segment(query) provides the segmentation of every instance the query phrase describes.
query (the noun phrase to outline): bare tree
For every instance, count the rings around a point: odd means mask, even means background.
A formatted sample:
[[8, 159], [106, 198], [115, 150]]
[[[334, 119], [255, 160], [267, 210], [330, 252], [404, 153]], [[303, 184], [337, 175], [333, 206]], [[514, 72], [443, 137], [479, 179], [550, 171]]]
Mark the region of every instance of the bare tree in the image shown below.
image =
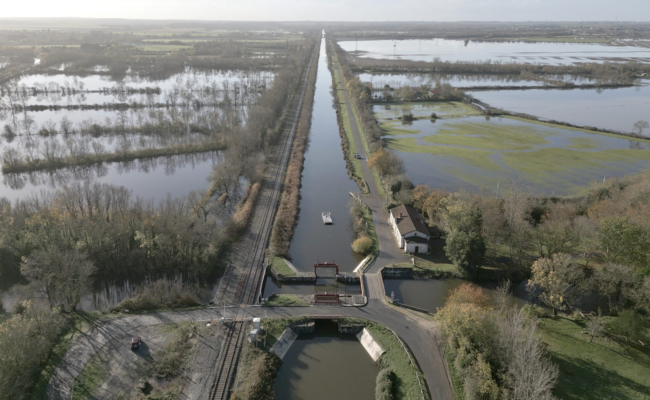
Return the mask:
[[45, 250], [35, 251], [31, 256], [24, 258], [21, 267], [21, 272], [30, 282], [30, 286], [36, 293], [40, 293], [49, 301], [51, 308], [62, 304], [74, 310], [83, 296], [91, 292], [92, 286], [92, 276], [95, 272], [95, 268], [92, 262], [88, 260], [87, 256], [76, 250], [62, 250], [53, 247]]
[[497, 345], [496, 354], [502, 361], [505, 371], [505, 384], [509, 393], [508, 398], [515, 400], [550, 400], [555, 398], [552, 394], [552, 390], [559, 376], [559, 371], [557, 366], [553, 364], [544, 351], [544, 344], [537, 331], [536, 320], [528, 318], [520, 311], [515, 306], [503, 313], [502, 318], [497, 318], [498, 335], [496, 335]]
[[642, 136], [644, 131], [650, 127], [648, 126], [650, 126], [648, 122], [643, 120], [640, 120], [633, 124], [633, 132], [640, 136]]

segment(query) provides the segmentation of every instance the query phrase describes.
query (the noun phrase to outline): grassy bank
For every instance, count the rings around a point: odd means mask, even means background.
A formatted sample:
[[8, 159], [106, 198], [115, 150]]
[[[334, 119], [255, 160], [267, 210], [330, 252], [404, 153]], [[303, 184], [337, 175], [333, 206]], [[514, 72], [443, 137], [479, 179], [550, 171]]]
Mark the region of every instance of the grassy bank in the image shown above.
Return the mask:
[[291, 307], [300, 307], [309, 306], [311, 305], [307, 302], [294, 295], [280, 294], [274, 296], [270, 299], [263, 305], [268, 306]]
[[[342, 73], [339, 74], [335, 68], [335, 63], [340, 65], [336, 51], [328, 47], [328, 63], [333, 80], [333, 87], [336, 97], [337, 116], [339, 120], [339, 124], [340, 134], [343, 140], [351, 143], [350, 151], [344, 153], [348, 167], [348, 171], [353, 178], [358, 181], [363, 180], [363, 185], [359, 184], [360, 188], [367, 193], [368, 177], [364, 176], [361, 166], [362, 160], [357, 159], [353, 156], [358, 152], [354, 139], [349, 114], [347, 109], [343, 92], [347, 82], [341, 80], [343, 75]], [[372, 153], [359, 118], [355, 106], [354, 102], [351, 107], [353, 113], [352, 117], [359, 133], [360, 139], [365, 152], [369, 159]], [[376, 183], [381, 181], [380, 177], [376, 170], [371, 168]], [[385, 197], [385, 191], [380, 183], [377, 188], [380, 196]]]
[[422, 383], [425, 397], [427, 397], [427, 390], [423, 376], [421, 371], [416, 363], [414, 369], [409, 358], [414, 359], [407, 347], [406, 352], [400, 341], [392, 331], [381, 325], [370, 321], [356, 318], [346, 318], [341, 321], [347, 323], [360, 323], [365, 325], [374, 338], [386, 351], [377, 362], [382, 369], [388, 368], [393, 370], [396, 376], [394, 391], [396, 400], [421, 400], [422, 398], [417, 376]]
[[635, 343], [625, 343], [603, 338], [596, 338], [591, 343], [588, 335], [582, 333], [586, 328], [585, 322], [562, 318], [544, 318], [539, 321], [540, 331], [554, 362], [560, 367], [560, 379], [553, 393], [561, 399], [590, 399], [650, 399], [650, 349]]
[[273, 256], [270, 261], [270, 265], [276, 272], [285, 276], [296, 276], [296, 274], [286, 263], [283, 257]]

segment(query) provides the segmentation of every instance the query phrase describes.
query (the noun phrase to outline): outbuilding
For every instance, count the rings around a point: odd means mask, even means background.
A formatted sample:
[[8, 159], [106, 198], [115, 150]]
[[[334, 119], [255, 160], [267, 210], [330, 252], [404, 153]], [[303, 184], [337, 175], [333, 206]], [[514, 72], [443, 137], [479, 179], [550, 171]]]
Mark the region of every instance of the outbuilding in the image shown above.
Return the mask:
[[389, 216], [389, 223], [391, 227], [399, 248], [403, 249], [407, 253], [428, 253], [428, 244], [431, 237], [423, 219], [413, 207], [406, 205], [401, 205], [390, 209]]

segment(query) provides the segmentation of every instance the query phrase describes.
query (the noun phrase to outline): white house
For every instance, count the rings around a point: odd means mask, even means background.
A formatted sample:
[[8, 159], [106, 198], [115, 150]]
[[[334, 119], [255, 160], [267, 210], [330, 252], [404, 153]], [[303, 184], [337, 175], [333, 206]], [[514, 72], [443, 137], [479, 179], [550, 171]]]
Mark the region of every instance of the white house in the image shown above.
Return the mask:
[[389, 215], [389, 223], [391, 227], [399, 248], [403, 248], [406, 253], [427, 253], [430, 236], [429, 232], [422, 218], [417, 211], [413, 207], [406, 205], [401, 205], [390, 209]]

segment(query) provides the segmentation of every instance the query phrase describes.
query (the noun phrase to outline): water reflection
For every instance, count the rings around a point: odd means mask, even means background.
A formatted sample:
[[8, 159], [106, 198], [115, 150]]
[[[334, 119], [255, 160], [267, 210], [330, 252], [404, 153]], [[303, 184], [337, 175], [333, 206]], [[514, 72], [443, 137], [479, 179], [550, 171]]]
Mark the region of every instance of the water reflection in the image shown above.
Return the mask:
[[604, 44], [588, 43], [578, 43], [542, 42], [538, 43], [520, 42], [481, 42], [433, 38], [428, 40], [382, 40], [356, 41], [342, 41], [338, 43], [343, 49], [360, 57], [386, 59], [400, 59], [418, 61], [432, 61], [436, 59], [453, 62], [470, 62], [483, 61], [528, 63], [553, 65], [583, 63], [602, 63], [608, 61], [630, 62], [628, 61], [650, 62], [650, 49], [641, 47], [629, 46], [612, 46]]
[[211, 168], [220, 161], [220, 152], [202, 153], [136, 160], [125, 162], [105, 163], [26, 173], [15, 173], [3, 175], [3, 185], [0, 189], [0, 197], [5, 197], [13, 201], [30, 195], [39, 193], [42, 189], [52, 190], [75, 181], [89, 181], [113, 184], [124, 186], [136, 196], [157, 202], [166, 198], [168, 192], [174, 197], [186, 196], [190, 191], [206, 189], [208, 185], [207, 181]]
[[[290, 249], [293, 264], [301, 271], [312, 271], [314, 263], [318, 261], [338, 262], [340, 271], [351, 272], [364, 257], [356, 254], [351, 249], [353, 235], [349, 225], [350, 215], [347, 205], [350, 201], [349, 191], [359, 191], [355, 182], [349, 177], [343, 156], [336, 113], [332, 106], [332, 96], [330, 92], [332, 77], [327, 67], [326, 47], [323, 39], [320, 51], [312, 122], [309, 137], [310, 143], [305, 155], [304, 169], [302, 173], [302, 186], [300, 190], [300, 212]], [[330, 211], [334, 221], [333, 225], [323, 225], [322, 215], [323, 211]]]
[[[385, 291], [387, 296], [391, 297], [394, 294], [395, 299], [399, 302], [427, 310], [431, 312], [436, 312], [438, 308], [443, 307], [450, 292], [463, 284], [468, 283], [472, 285], [479, 286], [480, 285], [459, 279], [428, 279], [424, 280], [384, 280]], [[514, 286], [514, 292], [511, 298], [512, 304], [521, 307], [532, 302], [530, 296], [525, 290], [526, 280]], [[493, 297], [497, 285], [493, 283], [481, 283], [481, 287], [486, 295]]]
[[379, 370], [355, 336], [339, 334], [336, 323], [329, 321], [317, 321], [315, 335], [301, 335], [293, 344], [285, 356], [274, 385], [276, 398], [286, 400], [300, 399], [321, 400], [337, 399], [346, 400], [375, 400], [375, 380]]
[[[611, 89], [597, 89], [525, 91], [484, 91], [471, 93], [474, 97], [494, 107], [509, 111], [530, 114], [541, 118], [569, 123], [580, 126], [590, 126], [622, 132], [629, 133], [633, 131], [635, 123], [640, 120], [650, 121], [650, 90], [649, 81], [645, 80], [641, 86]], [[647, 129], [644, 134], [650, 135]]]

